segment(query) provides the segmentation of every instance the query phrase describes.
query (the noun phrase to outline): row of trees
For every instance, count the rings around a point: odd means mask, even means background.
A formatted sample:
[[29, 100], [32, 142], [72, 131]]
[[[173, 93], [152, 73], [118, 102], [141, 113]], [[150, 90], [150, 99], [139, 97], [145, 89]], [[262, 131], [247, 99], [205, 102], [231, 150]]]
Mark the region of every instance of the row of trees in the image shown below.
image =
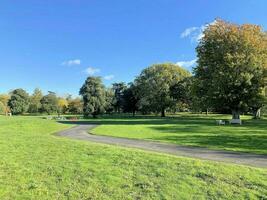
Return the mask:
[[240, 118], [240, 114], [249, 112], [253, 114], [255, 118], [259, 118], [261, 109], [266, 105], [267, 83], [267, 33], [263, 31], [260, 26], [248, 24], [242, 25], [238, 25], [227, 22], [218, 19], [216, 22], [206, 27], [204, 31], [203, 36], [196, 49], [198, 60], [192, 74], [178, 65], [171, 63], [155, 64], [143, 70], [132, 83], [126, 84], [122, 82], [113, 84], [111, 88], [105, 88], [100, 77], [88, 77], [79, 92], [83, 99], [67, 97], [65, 98], [57, 97], [55, 93], [51, 92], [44, 96], [40, 90], [36, 89], [31, 96], [21, 89], [16, 89], [9, 95], [0, 95], [0, 112], [8, 112], [9, 108], [13, 114], [45, 112], [49, 114], [54, 113], [82, 113], [86, 116], [92, 115], [94, 117], [102, 113], [125, 112], [130, 112], [134, 114], [138, 111], [144, 114], [153, 113], [160, 113], [163, 118], [166, 111], [171, 112], [188, 110], [197, 112], [210, 111], [229, 113], [231, 112], [234, 119]]
[[47, 95], [43, 95], [42, 91], [38, 88], [34, 90], [33, 95], [29, 95], [25, 90], [21, 89], [16, 89], [8, 94], [0, 94], [0, 114], [6, 114], [10, 112], [15, 115], [19, 114], [30, 113], [42, 113], [53, 114], [51, 113], [63, 114], [67, 113], [80, 114], [82, 113], [82, 102], [80, 98], [73, 98], [69, 95], [66, 97], [59, 97], [53, 92], [49, 91]]
[[92, 114], [94, 117], [99, 114], [105, 112], [133, 112], [133, 115], [137, 110], [143, 113], [160, 113], [163, 118], [166, 110], [171, 111], [183, 110], [204, 111], [231, 112], [234, 119], [239, 119], [241, 113], [252, 112], [255, 118], [259, 118], [261, 109], [266, 105], [267, 83], [267, 33], [263, 31], [260, 26], [248, 24], [242, 25], [238, 25], [227, 22], [218, 19], [215, 23], [210, 25], [204, 30], [204, 35], [196, 49], [198, 60], [192, 75], [186, 70], [172, 63], [166, 63], [153, 65], [143, 70], [139, 76], [131, 83], [127, 86], [123, 83], [114, 83], [111, 91], [107, 90], [102, 83], [100, 77], [88, 77], [84, 84], [80, 90], [80, 95], [82, 95], [84, 104], [83, 108], [86, 116]]
[[166, 63], [164, 64], [157, 64], [143, 70], [133, 83], [126, 84], [122, 82], [120, 83], [114, 83], [111, 89], [106, 89], [102, 82], [100, 77], [88, 77], [80, 90], [80, 95], [82, 95], [84, 104], [84, 112], [85, 116], [93, 115], [94, 118], [99, 114], [106, 112], [106, 113], [117, 112], [117, 113], [124, 112], [131, 112], [134, 116], [137, 110], [144, 114], [153, 113], [160, 113], [163, 118], [167, 109], [177, 109], [178, 102], [182, 102], [182, 99], [177, 99], [179, 95], [173, 90], [177, 87], [171, 87], [180, 85], [185, 79], [190, 77], [190, 73], [186, 70], [172, 63]]

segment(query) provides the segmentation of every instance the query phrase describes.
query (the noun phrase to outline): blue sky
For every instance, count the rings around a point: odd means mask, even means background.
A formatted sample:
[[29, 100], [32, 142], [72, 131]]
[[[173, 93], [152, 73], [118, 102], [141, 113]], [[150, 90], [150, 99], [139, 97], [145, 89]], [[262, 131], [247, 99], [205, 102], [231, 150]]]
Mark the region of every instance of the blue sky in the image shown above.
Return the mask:
[[218, 17], [236, 23], [247, 23], [260, 24], [266, 31], [267, 25], [266, 11], [267, 5], [266, 0], [177, 0], [62, 0], [32, 0], [16, 1], [0, 0], [0, 75], [0, 93], [6, 92], [16, 88], [23, 88], [30, 92], [38, 86], [45, 92], [49, 90], [61, 94], [70, 93], [74, 95], [78, 94], [79, 89], [88, 75], [98, 75], [104, 77], [104, 82], [107, 86], [116, 81], [132, 81], [140, 72], [144, 68], [154, 63], [171, 62], [180, 64], [190, 70], [194, 64], [196, 58], [195, 51], [198, 37], [201, 37], [201, 31], [206, 23], [212, 23]]

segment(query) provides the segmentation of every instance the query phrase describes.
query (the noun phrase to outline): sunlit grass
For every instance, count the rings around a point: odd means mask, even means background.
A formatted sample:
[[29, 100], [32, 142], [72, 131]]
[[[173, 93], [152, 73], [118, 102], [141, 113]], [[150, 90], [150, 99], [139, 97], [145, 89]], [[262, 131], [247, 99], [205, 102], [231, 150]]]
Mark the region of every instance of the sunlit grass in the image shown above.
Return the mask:
[[242, 116], [243, 121], [243, 125], [225, 125], [217, 126], [215, 120], [218, 119], [223, 119], [225, 120], [230, 119], [230, 115], [209, 115], [182, 114], [171, 117], [168, 117], [164, 119], [157, 117], [152, 117], [146, 118], [138, 117], [134, 119], [126, 118], [108, 118], [95, 121], [89, 120], [92, 123], [96, 122], [102, 125], [92, 130], [92, 133], [100, 135], [105, 135], [119, 137], [152, 140], [173, 143], [181, 145], [206, 147], [214, 149], [222, 149], [235, 151], [250, 152], [262, 154], [267, 154], [267, 119], [257, 120], [252, 120], [250, 116]]
[[71, 126], [35, 117], [0, 117], [0, 199], [74, 199], [189, 199], [265, 199], [267, 194], [267, 169], [260, 169], [193, 159], [181, 158], [148, 152], [86, 142], [57, 137], [53, 133]]

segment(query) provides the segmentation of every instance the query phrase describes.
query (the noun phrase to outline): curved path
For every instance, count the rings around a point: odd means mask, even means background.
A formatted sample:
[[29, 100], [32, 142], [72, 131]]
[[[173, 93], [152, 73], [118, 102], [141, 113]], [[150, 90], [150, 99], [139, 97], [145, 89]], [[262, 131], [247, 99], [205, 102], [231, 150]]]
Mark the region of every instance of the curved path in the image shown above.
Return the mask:
[[172, 144], [163, 143], [144, 140], [129, 139], [123, 138], [119, 138], [107, 136], [94, 135], [87, 133], [92, 129], [98, 125], [94, 125], [82, 124], [76, 126], [73, 128], [59, 132], [57, 135], [74, 139], [91, 141], [94, 142], [108, 144], [117, 145], [121, 146], [141, 149], [150, 151], [170, 154], [180, 156], [182, 156], [207, 160], [219, 161], [228, 163], [232, 163], [246, 165], [256, 167], [267, 168], [267, 155], [261, 155], [246, 153], [240, 153], [228, 151], [218, 150], [212, 150], [204, 148], [196, 147], [191, 147], [179, 146]]

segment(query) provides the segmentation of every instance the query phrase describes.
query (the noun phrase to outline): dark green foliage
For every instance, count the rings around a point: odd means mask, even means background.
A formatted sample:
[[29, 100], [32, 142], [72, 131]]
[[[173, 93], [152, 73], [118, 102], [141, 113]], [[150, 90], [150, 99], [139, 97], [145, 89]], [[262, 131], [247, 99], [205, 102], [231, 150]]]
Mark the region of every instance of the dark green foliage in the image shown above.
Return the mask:
[[80, 95], [82, 95], [83, 99], [83, 108], [84, 116], [87, 117], [91, 114], [94, 118], [105, 111], [105, 89], [100, 77], [88, 77], [83, 85], [80, 90]]
[[177, 65], [170, 63], [164, 63], [162, 64], [156, 64], [143, 70], [140, 75], [136, 78], [135, 83], [138, 89], [138, 96], [140, 99], [140, 103], [139, 103], [141, 111], [145, 109], [145, 112], [150, 112], [150, 111], [158, 113], [161, 112], [161, 116], [164, 117], [166, 109], [172, 107], [176, 102], [171, 96], [170, 88], [176, 84], [184, 78], [190, 76], [190, 73], [186, 70], [182, 68]]
[[41, 102], [40, 100], [41, 104], [41, 108], [42, 112], [46, 112], [48, 114], [56, 113], [58, 109], [58, 99], [55, 93], [49, 91], [49, 94], [46, 95], [42, 97]]
[[119, 82], [121, 83], [114, 83], [112, 87], [112, 88], [114, 92], [114, 98], [113, 105], [116, 112], [120, 113], [121, 110], [123, 106], [123, 97], [124, 91], [127, 87], [125, 83], [123, 82]]
[[105, 111], [106, 113], [111, 114], [114, 110], [114, 104], [115, 100], [114, 93], [113, 89], [112, 89], [109, 88], [105, 90]]
[[137, 87], [133, 84], [131, 83], [128, 88], [124, 90], [123, 95], [123, 112], [131, 112], [133, 115], [133, 117], [138, 109], [138, 105], [139, 99], [137, 95]]
[[171, 97], [175, 99], [175, 102], [176, 100], [178, 104], [183, 105], [188, 108], [191, 106], [192, 102], [192, 85], [193, 77], [186, 77], [172, 86], [170, 88], [170, 93]]
[[8, 106], [10, 107], [12, 113], [16, 115], [18, 114], [22, 114], [26, 112], [28, 112], [27, 111], [29, 107], [29, 96], [27, 92], [25, 90], [21, 89], [14, 89], [16, 90], [12, 91], [11, 96], [8, 102]]

